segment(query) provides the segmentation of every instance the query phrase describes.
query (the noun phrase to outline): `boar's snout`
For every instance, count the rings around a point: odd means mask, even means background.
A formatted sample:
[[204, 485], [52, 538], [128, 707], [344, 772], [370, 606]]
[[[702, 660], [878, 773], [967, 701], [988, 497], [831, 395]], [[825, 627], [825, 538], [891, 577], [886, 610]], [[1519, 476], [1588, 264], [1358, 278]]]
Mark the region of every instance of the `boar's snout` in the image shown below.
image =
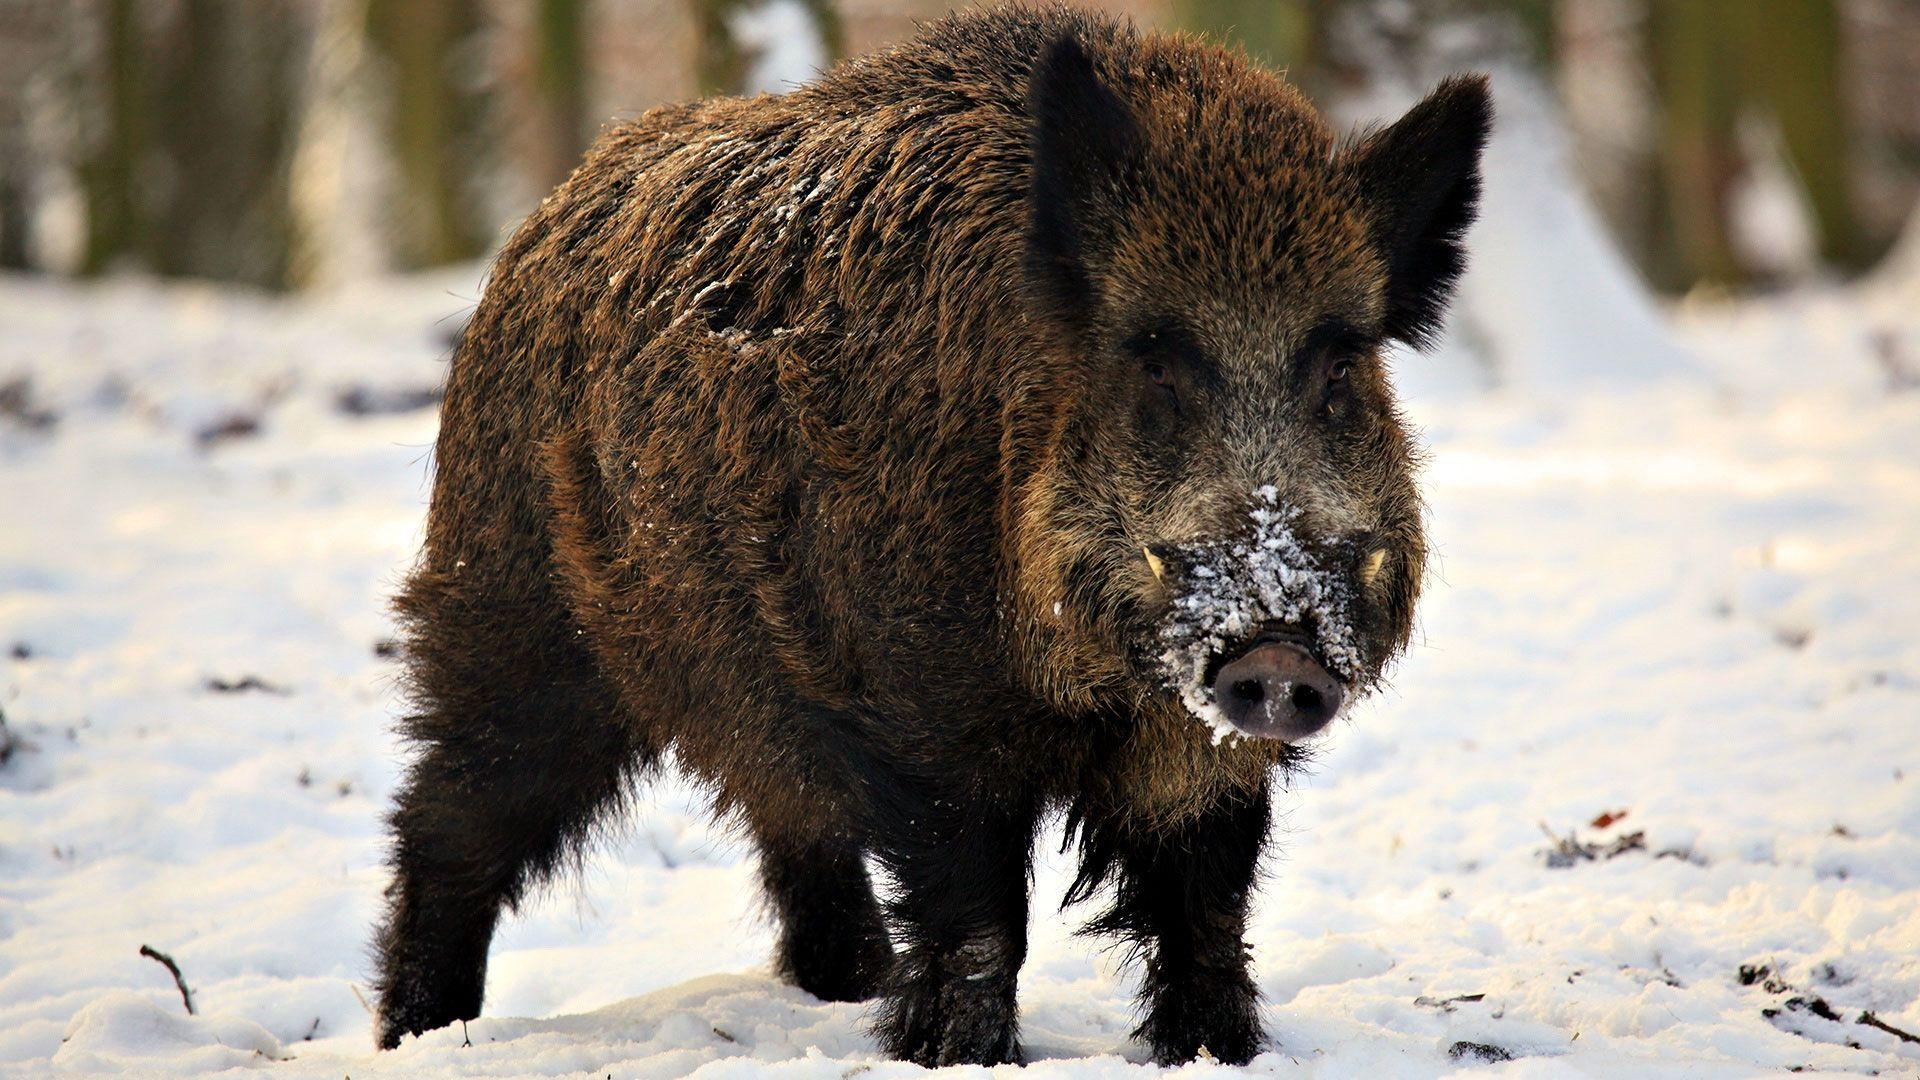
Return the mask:
[[1292, 741], [1306, 738], [1322, 729], [1338, 713], [1344, 697], [1341, 683], [1303, 646], [1293, 641], [1264, 638], [1220, 667], [1213, 681], [1214, 699], [1227, 720], [1241, 733], [1255, 737]]

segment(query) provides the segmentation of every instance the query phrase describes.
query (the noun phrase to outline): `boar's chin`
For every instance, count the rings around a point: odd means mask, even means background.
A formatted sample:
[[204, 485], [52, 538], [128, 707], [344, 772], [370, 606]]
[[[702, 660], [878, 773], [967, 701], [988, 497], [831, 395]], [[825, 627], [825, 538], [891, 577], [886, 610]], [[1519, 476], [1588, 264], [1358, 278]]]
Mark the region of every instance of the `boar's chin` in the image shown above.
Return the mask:
[[1365, 668], [1358, 636], [1353, 626], [1351, 592], [1344, 577], [1330, 570], [1292, 531], [1297, 512], [1280, 505], [1274, 488], [1257, 491], [1251, 530], [1229, 539], [1193, 545], [1182, 550], [1183, 571], [1169, 587], [1173, 595], [1156, 635], [1154, 657], [1160, 682], [1179, 699], [1189, 713], [1212, 729], [1216, 742], [1242, 732], [1230, 723], [1215, 698], [1211, 682], [1220, 664], [1273, 626], [1289, 626], [1342, 686], [1351, 690], [1363, 681]]

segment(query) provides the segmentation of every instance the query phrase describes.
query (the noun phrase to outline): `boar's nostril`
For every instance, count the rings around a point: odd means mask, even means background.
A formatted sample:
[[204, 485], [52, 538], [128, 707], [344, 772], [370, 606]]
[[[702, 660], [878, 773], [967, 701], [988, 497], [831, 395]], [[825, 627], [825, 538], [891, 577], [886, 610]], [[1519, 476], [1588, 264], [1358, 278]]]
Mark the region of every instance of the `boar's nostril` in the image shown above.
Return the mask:
[[1250, 706], [1257, 706], [1265, 700], [1265, 688], [1262, 682], [1256, 679], [1244, 679], [1234, 682], [1229, 690], [1238, 701]]
[[1291, 699], [1296, 708], [1305, 713], [1315, 713], [1320, 710], [1324, 702], [1323, 695], [1314, 687], [1304, 684], [1297, 684], [1292, 688]]

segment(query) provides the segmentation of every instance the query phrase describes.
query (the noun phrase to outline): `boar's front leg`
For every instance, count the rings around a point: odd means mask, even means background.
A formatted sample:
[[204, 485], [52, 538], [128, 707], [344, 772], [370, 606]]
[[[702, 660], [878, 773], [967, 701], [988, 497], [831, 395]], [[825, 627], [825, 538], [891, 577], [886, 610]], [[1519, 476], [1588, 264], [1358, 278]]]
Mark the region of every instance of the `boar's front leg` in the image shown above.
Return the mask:
[[972, 791], [962, 793], [931, 784], [898, 795], [875, 832], [875, 852], [898, 885], [890, 911], [904, 948], [895, 965], [874, 1030], [886, 1053], [930, 1067], [954, 1064], [997, 1064], [1019, 1061], [1016, 983], [1027, 945], [1028, 881], [1038, 810], [1032, 799]]
[[1116, 885], [1112, 906], [1089, 926], [1090, 931], [1121, 936], [1141, 945], [1146, 968], [1141, 991], [1144, 1020], [1134, 1034], [1150, 1046], [1156, 1061], [1169, 1066], [1194, 1059], [1202, 1048], [1222, 1062], [1241, 1065], [1258, 1053], [1263, 1042], [1244, 934], [1248, 904], [1269, 822], [1270, 798], [1264, 785], [1258, 792], [1231, 794], [1195, 817], [1172, 825], [1144, 825], [1120, 815], [1106, 816], [1080, 811], [1082, 869], [1069, 901], [1081, 898], [1110, 876]]

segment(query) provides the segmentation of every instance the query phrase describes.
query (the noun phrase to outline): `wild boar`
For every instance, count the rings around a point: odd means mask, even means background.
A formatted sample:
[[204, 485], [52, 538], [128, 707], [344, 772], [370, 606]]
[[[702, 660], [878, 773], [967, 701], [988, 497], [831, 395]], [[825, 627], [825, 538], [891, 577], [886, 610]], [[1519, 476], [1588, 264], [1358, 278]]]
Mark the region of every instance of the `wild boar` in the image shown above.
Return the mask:
[[[1031, 847], [1043, 815], [1063, 813], [1080, 848], [1073, 902], [1107, 889], [1112, 903], [1092, 926], [1135, 943], [1145, 964], [1140, 1034], [1158, 1061], [1247, 1060], [1263, 1045], [1243, 934], [1276, 771], [1299, 765], [1305, 741], [1379, 681], [1408, 638], [1425, 554], [1413, 441], [1398, 414], [1382, 349], [1432, 337], [1463, 266], [1491, 110], [1484, 78], [1451, 78], [1393, 125], [1342, 140], [1292, 86], [1231, 50], [1059, 8], [959, 14], [788, 94], [670, 106], [611, 129], [505, 245], [451, 363], [423, 556], [399, 598], [413, 707], [403, 723], [417, 750], [391, 816], [393, 882], [380, 939], [378, 1045], [477, 1015], [497, 917], [573, 857], [668, 753], [755, 842], [785, 978], [825, 1000], [880, 998], [874, 1032], [886, 1053], [925, 1064], [1018, 1061], [1015, 980], [1025, 954]], [[877, 900], [869, 863], [892, 883]]]

